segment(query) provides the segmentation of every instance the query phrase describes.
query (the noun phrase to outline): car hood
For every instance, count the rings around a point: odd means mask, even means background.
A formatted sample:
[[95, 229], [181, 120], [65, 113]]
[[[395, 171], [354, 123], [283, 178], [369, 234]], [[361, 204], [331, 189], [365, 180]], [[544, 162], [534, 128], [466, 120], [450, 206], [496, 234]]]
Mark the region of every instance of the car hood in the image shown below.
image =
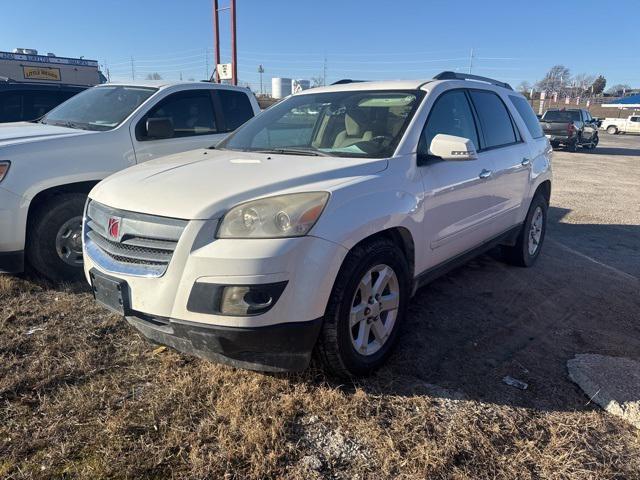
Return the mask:
[[118, 209], [182, 219], [203, 219], [216, 218], [238, 203], [260, 197], [292, 192], [327, 190], [336, 185], [362, 176], [375, 174], [385, 169], [388, 163], [387, 159], [366, 159], [255, 153], [251, 152], [221, 151], [203, 149], [174, 155], [147, 162], [116, 173], [98, 184], [90, 194], [91, 199]]
[[71, 128], [28, 122], [16, 122], [14, 123], [0, 123], [0, 146], [4, 146], [50, 139], [54, 137], [81, 135], [88, 134], [96, 132]]

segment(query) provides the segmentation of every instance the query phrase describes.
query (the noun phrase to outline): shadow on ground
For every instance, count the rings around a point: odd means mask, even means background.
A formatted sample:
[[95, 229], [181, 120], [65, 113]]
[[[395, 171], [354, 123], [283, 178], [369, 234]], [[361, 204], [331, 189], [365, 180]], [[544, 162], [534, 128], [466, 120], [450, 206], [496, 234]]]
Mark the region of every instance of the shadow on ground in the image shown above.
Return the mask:
[[[608, 262], [614, 257], [626, 258], [625, 271], [637, 275], [640, 271], [640, 226], [604, 225], [574, 225], [558, 223], [567, 210], [551, 208], [549, 230], [543, 253], [534, 267], [527, 269], [509, 266], [501, 261], [499, 250], [495, 250], [450, 273], [418, 291], [412, 302], [397, 348], [388, 365], [370, 379], [360, 381], [359, 386], [370, 392], [405, 395], [435, 394], [431, 383], [446, 389], [434, 395], [455, 398], [462, 392], [467, 399], [546, 410], [571, 410], [595, 407], [567, 377], [566, 362], [579, 353], [595, 353], [640, 359], [640, 281], [594, 262], [585, 257], [593, 254], [596, 247], [611, 254], [602, 254], [599, 261]], [[528, 390], [522, 391], [501, 382], [507, 374], [529, 384]], [[571, 248], [582, 255], [570, 252], [563, 245], [568, 240], [575, 241]]]

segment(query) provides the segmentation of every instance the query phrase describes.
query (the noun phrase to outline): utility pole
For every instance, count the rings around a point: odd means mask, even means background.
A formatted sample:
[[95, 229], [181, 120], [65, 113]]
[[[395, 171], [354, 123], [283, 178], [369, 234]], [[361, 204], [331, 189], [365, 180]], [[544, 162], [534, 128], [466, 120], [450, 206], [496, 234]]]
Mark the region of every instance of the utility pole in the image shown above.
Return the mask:
[[468, 73], [470, 74], [472, 73], [473, 61], [474, 56], [474, 52], [473, 48], [471, 48], [470, 53], [469, 62]]
[[230, 6], [231, 26], [231, 38], [232, 46], [231, 44], [232, 62], [232, 85], [238, 85], [237, 64], [237, 44], [236, 40], [237, 36], [236, 19], [236, 0], [231, 0]]
[[231, 80], [233, 85], [237, 85], [238, 81], [237, 66], [237, 43], [236, 0], [230, 0], [229, 7], [219, 8], [218, 4], [218, 0], [213, 0], [214, 45], [215, 57], [214, 73], [211, 79], [215, 78], [215, 81], [219, 83], [221, 81], [217, 72], [217, 67], [220, 63], [219, 18], [219, 11], [226, 10], [230, 10], [231, 30], [231, 54], [232, 58], [231, 69]]
[[259, 65], [258, 68], [258, 72], [260, 75], [260, 93], [262, 96], [263, 92], [263, 77], [264, 69], [263, 65]]
[[132, 80], [135, 80], [135, 75], [134, 60], [132, 55], [131, 60], [131, 76]]
[[206, 74], [205, 78], [208, 79], [210, 79], [209, 72], [209, 64], [208, 49], [205, 49], [205, 53], [206, 69]]
[[219, 83], [220, 81], [217, 71], [217, 65], [220, 64], [220, 48], [219, 35], [218, 0], [214, 0], [213, 7], [214, 46], [214, 63], [212, 77], [210, 77]]

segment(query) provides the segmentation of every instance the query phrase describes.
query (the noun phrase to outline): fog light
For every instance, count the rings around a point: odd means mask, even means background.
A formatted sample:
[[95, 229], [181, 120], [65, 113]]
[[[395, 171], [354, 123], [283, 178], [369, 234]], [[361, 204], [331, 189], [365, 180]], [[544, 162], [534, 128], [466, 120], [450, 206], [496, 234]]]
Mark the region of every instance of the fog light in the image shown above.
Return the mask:
[[202, 283], [196, 283], [191, 292], [187, 306], [188, 310], [193, 312], [235, 316], [249, 316], [262, 314], [270, 310], [280, 297], [287, 283], [286, 281], [269, 284], [247, 285], [225, 285]]

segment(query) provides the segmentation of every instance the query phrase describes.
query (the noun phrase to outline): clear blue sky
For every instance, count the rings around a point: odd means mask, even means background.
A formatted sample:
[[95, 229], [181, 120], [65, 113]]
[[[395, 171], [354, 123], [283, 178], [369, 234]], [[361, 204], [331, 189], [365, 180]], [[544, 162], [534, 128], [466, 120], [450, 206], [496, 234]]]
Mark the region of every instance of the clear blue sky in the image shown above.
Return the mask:
[[[321, 75], [326, 54], [328, 81], [344, 78], [370, 79], [385, 78], [424, 78], [446, 69], [467, 71], [470, 51], [474, 48], [473, 73], [496, 77], [517, 85], [522, 80], [534, 82], [553, 64], [565, 64], [573, 73], [604, 74], [609, 84], [624, 83], [640, 88], [640, 0], [578, 0], [523, 2], [515, 0], [454, 1], [309, 0], [237, 0], [238, 18], [239, 78], [257, 90], [259, 79], [256, 66], [264, 64], [266, 86], [272, 76], [307, 78]], [[213, 61], [211, 57], [212, 39], [211, 0], [55, 0], [21, 0], [19, 6], [4, 9], [0, 21], [0, 50], [10, 51], [15, 47], [35, 48], [44, 53], [53, 52], [60, 56], [84, 56], [108, 65], [112, 79], [130, 79], [132, 56], [136, 78], [144, 78], [148, 73], [158, 72], [165, 78], [204, 78]], [[229, 12], [221, 12], [223, 60], [229, 58]], [[228, 0], [219, 0], [221, 8], [228, 4]]]

